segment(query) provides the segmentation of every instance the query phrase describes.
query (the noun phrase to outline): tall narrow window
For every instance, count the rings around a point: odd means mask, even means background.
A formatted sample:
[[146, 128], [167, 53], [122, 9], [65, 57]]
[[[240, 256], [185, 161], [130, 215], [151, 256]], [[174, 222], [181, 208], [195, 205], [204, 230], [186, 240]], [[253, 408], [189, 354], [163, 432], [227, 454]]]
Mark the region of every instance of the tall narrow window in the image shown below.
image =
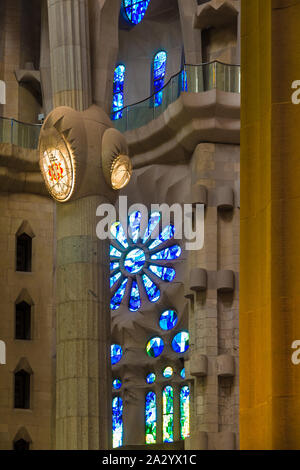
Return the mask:
[[113, 443], [113, 448], [115, 448], [119, 447], [123, 445], [123, 401], [121, 397], [115, 397], [112, 401], [112, 421]]
[[24, 272], [30, 272], [32, 263], [32, 238], [28, 235], [25, 232], [17, 236], [16, 245], [16, 270]]
[[119, 64], [115, 69], [114, 74], [113, 89], [113, 93], [112, 116], [112, 120], [116, 120], [121, 119], [123, 114], [122, 109], [124, 106], [124, 91], [125, 71], [125, 67], [123, 64]]
[[163, 93], [162, 89], [164, 85], [164, 81], [166, 72], [166, 68], [167, 54], [165, 51], [160, 51], [154, 56], [153, 67], [153, 92], [155, 93], [154, 100], [154, 107], [161, 106], [163, 97]]
[[23, 301], [15, 305], [15, 338], [22, 340], [31, 340], [31, 305]]
[[14, 450], [18, 451], [22, 451], [29, 450], [30, 446], [29, 442], [23, 439], [19, 439], [13, 443], [13, 446]]
[[16, 373], [15, 372], [14, 397], [14, 408], [26, 409], [30, 409], [30, 374], [23, 370], [21, 370]]
[[188, 386], [184, 386], [181, 388], [180, 395], [180, 433], [181, 439], [184, 439], [190, 436], [190, 391]]
[[174, 440], [174, 397], [173, 388], [170, 386], [166, 386], [163, 390], [163, 442], [173, 442]]
[[157, 427], [156, 429], [157, 421], [156, 396], [156, 393], [152, 392], [147, 393], [146, 397], [145, 406], [145, 413], [146, 435], [146, 444], [155, 444], [157, 436]]

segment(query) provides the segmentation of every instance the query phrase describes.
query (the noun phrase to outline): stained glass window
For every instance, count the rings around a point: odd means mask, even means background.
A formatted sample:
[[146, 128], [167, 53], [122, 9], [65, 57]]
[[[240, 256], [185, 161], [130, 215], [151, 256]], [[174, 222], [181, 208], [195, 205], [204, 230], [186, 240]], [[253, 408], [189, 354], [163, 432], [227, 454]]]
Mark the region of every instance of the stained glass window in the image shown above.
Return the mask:
[[164, 348], [164, 343], [162, 339], [158, 337], [153, 337], [155, 338], [150, 339], [146, 347], [146, 351], [148, 355], [149, 356], [154, 358], [159, 356], [162, 352]]
[[173, 368], [169, 366], [167, 366], [163, 371], [163, 377], [166, 378], [171, 378], [173, 374]]
[[184, 379], [185, 379], [186, 375], [185, 368], [183, 368], [180, 373], [181, 378]]
[[[164, 266], [162, 261], [176, 260], [181, 254], [181, 249], [179, 245], [173, 245], [169, 246], [171, 240], [175, 234], [175, 229], [173, 225], [168, 225], [160, 232], [158, 232], [159, 223], [161, 217], [159, 212], [155, 212], [151, 213], [146, 230], [142, 232], [141, 225], [141, 213], [137, 211], [130, 214], [128, 218], [128, 236], [120, 221], [116, 222], [111, 226], [110, 231], [113, 239], [110, 248], [110, 265], [111, 273], [110, 282], [112, 290], [111, 309], [116, 310], [120, 308], [124, 297], [129, 298], [128, 303], [128, 307], [130, 311], [135, 312], [141, 308], [142, 298], [146, 296], [150, 302], [154, 303], [158, 301], [161, 295], [161, 292], [157, 284], [162, 281], [167, 282], [172, 282], [176, 276], [176, 270], [168, 265]], [[166, 241], [169, 241], [168, 247], [164, 248]]]
[[111, 345], [111, 364], [113, 365], [117, 363], [121, 360], [123, 353], [121, 346], [116, 344], [112, 344], [114, 345]]
[[174, 397], [173, 388], [168, 385], [163, 390], [163, 442], [173, 442], [174, 440], [174, 403], [173, 405]]
[[115, 397], [112, 401], [112, 422], [113, 444], [113, 448], [116, 448], [122, 446], [123, 442], [123, 402], [121, 397]]
[[114, 379], [112, 384], [114, 389], [117, 390], [119, 390], [122, 386], [122, 381], [119, 379]]
[[185, 386], [181, 388], [180, 395], [180, 433], [181, 439], [184, 439], [190, 436], [190, 391], [188, 386]]
[[178, 319], [176, 312], [173, 310], [167, 310], [163, 312], [160, 317], [159, 324], [161, 329], [167, 331], [172, 329], [176, 326]]
[[140, 23], [143, 19], [146, 13], [150, 0], [123, 0], [122, 4], [122, 8], [123, 16], [124, 16], [126, 20], [135, 25]]
[[156, 422], [157, 418], [156, 401], [156, 395], [155, 393], [151, 391], [151, 392], [147, 393], [146, 397], [145, 410], [146, 434], [146, 444], [155, 444], [156, 442]]
[[122, 108], [124, 108], [124, 91], [125, 71], [125, 67], [123, 64], [119, 64], [115, 69], [114, 73], [113, 88], [113, 93], [112, 116], [112, 120], [117, 120], [122, 118], [123, 113]]
[[155, 56], [153, 62], [153, 90], [155, 94], [154, 99], [154, 106], [156, 107], [162, 104], [163, 93], [162, 89], [164, 85], [164, 82], [166, 71], [167, 53], [164, 51], [159, 51]]
[[172, 347], [175, 352], [179, 353], [183, 353], [187, 351], [189, 347], [189, 333], [186, 331], [182, 331], [178, 333], [177, 333], [173, 339], [172, 343]]
[[155, 382], [156, 378], [156, 377], [155, 373], [152, 373], [148, 374], [146, 378], [146, 382], [149, 384], [153, 384]]

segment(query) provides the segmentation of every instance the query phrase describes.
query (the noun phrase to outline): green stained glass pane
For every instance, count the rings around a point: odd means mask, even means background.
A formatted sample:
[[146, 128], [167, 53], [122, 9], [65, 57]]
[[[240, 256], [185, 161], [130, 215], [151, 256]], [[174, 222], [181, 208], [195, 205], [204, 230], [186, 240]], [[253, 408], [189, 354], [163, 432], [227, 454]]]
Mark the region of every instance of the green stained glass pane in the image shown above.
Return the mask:
[[163, 391], [163, 442], [173, 442], [174, 438], [173, 431], [174, 426], [173, 421], [173, 415], [174, 405], [173, 403], [174, 399], [173, 388], [170, 386], [166, 386]]
[[185, 439], [190, 436], [190, 391], [188, 386], [185, 386], [181, 388], [180, 397], [180, 433], [181, 439]]
[[146, 440], [146, 444], [152, 444], [156, 443], [156, 423], [157, 419], [156, 404], [156, 395], [155, 393], [151, 391], [146, 395], [145, 408], [145, 414]]

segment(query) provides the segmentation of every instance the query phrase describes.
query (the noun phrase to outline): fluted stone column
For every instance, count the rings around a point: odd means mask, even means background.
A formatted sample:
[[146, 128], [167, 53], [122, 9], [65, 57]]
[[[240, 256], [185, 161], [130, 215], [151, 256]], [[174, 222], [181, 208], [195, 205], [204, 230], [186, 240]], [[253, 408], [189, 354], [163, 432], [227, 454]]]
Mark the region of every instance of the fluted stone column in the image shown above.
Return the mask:
[[63, 105], [69, 106], [79, 110], [87, 109], [91, 103], [90, 49], [89, 46], [89, 33], [88, 0], [48, 0], [49, 29], [50, 39], [51, 61], [51, 68], [53, 95], [53, 102], [54, 108]]
[[53, 107], [52, 85], [51, 74], [50, 50], [49, 35], [48, 10], [47, 4], [47, 0], [43, 0], [41, 7], [41, 33], [40, 56], [40, 67], [41, 81], [44, 111], [46, 115], [50, 112]]

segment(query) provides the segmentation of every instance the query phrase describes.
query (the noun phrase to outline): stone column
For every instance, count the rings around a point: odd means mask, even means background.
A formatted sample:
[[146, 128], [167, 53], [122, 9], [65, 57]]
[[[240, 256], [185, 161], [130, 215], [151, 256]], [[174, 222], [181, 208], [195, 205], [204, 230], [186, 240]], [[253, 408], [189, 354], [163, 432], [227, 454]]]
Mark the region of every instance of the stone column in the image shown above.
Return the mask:
[[300, 290], [300, 186], [299, 139], [300, 107], [291, 103], [292, 83], [300, 77], [299, 49], [300, 45], [299, 25], [300, 21], [300, 2], [281, 0], [242, 0], [242, 101], [241, 144], [241, 245], [240, 366], [241, 402], [240, 415], [241, 449], [300, 450], [300, 429], [299, 425], [300, 405], [300, 366], [292, 363], [292, 343], [300, 338], [299, 294]]
[[111, 387], [110, 356], [110, 330], [108, 242], [99, 240], [96, 235], [96, 207], [106, 201], [100, 196], [89, 196], [73, 202], [57, 205], [57, 405], [56, 418], [57, 422], [56, 439], [56, 449], [108, 449], [111, 444]]
[[78, 110], [86, 110], [91, 104], [91, 87], [90, 64], [89, 31], [88, 0], [48, 0], [49, 29], [50, 41], [53, 100], [54, 108], [63, 105], [72, 107]]
[[51, 75], [50, 49], [49, 36], [49, 30], [48, 13], [47, 0], [43, 0], [41, 7], [41, 33], [40, 56], [40, 68], [43, 103], [45, 116], [52, 110], [53, 106], [52, 86]]
[[123, 445], [145, 445], [145, 391], [142, 387], [141, 389], [137, 389], [132, 392], [129, 392], [133, 395], [129, 395], [128, 389], [125, 393], [124, 398], [123, 418], [124, 428], [124, 440]]
[[202, 49], [201, 30], [193, 28], [193, 24], [194, 16], [197, 10], [197, 0], [178, 0], [178, 4], [180, 15], [181, 24], [184, 46], [185, 57], [185, 61], [187, 64], [198, 65], [202, 63]]

